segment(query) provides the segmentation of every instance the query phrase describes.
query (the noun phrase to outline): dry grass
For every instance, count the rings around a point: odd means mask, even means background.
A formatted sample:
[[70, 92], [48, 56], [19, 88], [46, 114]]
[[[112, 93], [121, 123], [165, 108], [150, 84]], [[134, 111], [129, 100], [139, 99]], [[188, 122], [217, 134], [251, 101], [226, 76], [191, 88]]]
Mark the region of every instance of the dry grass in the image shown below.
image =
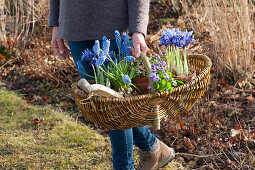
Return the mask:
[[6, 38], [7, 36], [15, 40], [17, 40], [17, 42], [23, 42], [23, 41], [28, 39], [31, 34], [35, 31], [35, 26], [40, 24], [43, 25], [46, 23], [48, 14], [48, 1], [46, 0], [12, 0], [4, 1], [6, 0], [1, 0], [0, 5], [1, 12], [0, 13], [0, 20], [1, 28], [0, 26], [1, 40], [2, 40], [6, 42]]
[[200, 6], [193, 5], [192, 8], [184, 8], [188, 6], [187, 0], [181, 0], [182, 5], [186, 13], [190, 20], [190, 26], [198, 32], [209, 32], [211, 38], [213, 43], [213, 47], [212, 54], [214, 57], [216, 64], [216, 71], [219, 76], [224, 78], [228, 80], [232, 84], [236, 83], [240, 78], [244, 78], [251, 79], [255, 68], [254, 62], [255, 52], [254, 46], [255, 44], [255, 20], [254, 16], [255, 8], [253, 2], [249, 0], [224, 0], [220, 1], [210, 0], [200, 0]]
[[254, 69], [254, 49], [252, 49], [255, 39], [253, 31], [254, 31], [254, 19], [252, 15], [254, 11], [254, 7], [250, 1], [244, 0], [235, 1], [233, 0], [230, 1], [224, 0], [219, 3], [213, 0], [206, 0], [205, 3], [206, 11], [204, 20], [207, 21], [208, 30], [210, 33], [213, 41], [214, 47], [215, 57], [217, 57], [217, 71], [226, 77], [230, 80], [232, 79], [235, 83], [239, 79], [245, 76], [251, 76], [251, 73]]

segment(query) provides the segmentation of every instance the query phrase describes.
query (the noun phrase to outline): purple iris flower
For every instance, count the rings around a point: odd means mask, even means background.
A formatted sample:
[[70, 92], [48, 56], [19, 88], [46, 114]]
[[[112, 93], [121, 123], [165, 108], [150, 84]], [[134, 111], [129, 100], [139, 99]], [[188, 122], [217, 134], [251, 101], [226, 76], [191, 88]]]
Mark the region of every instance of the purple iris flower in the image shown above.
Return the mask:
[[188, 31], [183, 32], [183, 33], [177, 28], [178, 29], [172, 28], [174, 29], [167, 29], [163, 32], [161, 37], [159, 38], [160, 40], [160, 44], [159, 46], [165, 45], [166, 46], [170, 45], [170, 46], [174, 45], [178, 47], [185, 47], [190, 44], [195, 43], [194, 36], [192, 35], [193, 33], [193, 31], [188, 32]]

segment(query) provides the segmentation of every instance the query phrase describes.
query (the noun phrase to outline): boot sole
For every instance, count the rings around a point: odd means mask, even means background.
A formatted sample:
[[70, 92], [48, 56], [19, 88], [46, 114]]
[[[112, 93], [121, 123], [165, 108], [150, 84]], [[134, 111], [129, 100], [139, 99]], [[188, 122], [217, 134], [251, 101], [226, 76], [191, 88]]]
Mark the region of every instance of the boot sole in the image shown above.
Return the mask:
[[163, 161], [158, 165], [157, 166], [155, 169], [156, 170], [160, 168], [162, 168], [167, 165], [170, 161], [172, 161], [175, 156], [175, 152], [171, 147], [170, 149], [171, 151], [169, 156]]

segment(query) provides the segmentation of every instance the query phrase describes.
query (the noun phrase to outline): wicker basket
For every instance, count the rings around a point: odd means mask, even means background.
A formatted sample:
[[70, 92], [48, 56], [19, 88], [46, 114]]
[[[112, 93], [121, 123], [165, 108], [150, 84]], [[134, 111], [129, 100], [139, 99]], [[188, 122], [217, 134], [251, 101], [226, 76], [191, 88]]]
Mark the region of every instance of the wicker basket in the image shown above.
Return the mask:
[[75, 95], [75, 100], [77, 105], [85, 117], [91, 121], [104, 127], [108, 130], [121, 129], [128, 129], [134, 127], [139, 127], [147, 125], [154, 125], [156, 129], [159, 129], [160, 120], [165, 117], [174, 117], [182, 113], [189, 111], [195, 103], [203, 94], [208, 85], [210, 78], [211, 61], [206, 55], [190, 55], [188, 58], [188, 64], [190, 68], [196, 71], [196, 76], [192, 81], [173, 89], [172, 93], [167, 91], [160, 93], [150, 94], [121, 98], [111, 98], [94, 96], [90, 96], [78, 88], [77, 83], [72, 84], [72, 90]]

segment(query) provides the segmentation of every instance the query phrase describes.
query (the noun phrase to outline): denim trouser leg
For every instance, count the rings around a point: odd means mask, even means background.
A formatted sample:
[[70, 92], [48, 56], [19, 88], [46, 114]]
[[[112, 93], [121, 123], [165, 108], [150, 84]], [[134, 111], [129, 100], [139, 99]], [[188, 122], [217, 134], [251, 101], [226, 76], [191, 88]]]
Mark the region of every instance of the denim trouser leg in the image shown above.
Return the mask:
[[[137, 127], [125, 130], [117, 130], [109, 131], [109, 134], [111, 142], [112, 147], [113, 159], [113, 167], [117, 170], [133, 170], [134, 168], [133, 151], [133, 141], [136, 146], [143, 150], [148, 151], [152, 149], [155, 143], [156, 139], [155, 137], [146, 126], [144, 127]], [[75, 64], [79, 61], [81, 60], [82, 53], [86, 48], [92, 49], [93, 46], [95, 41], [91, 40], [87, 40], [89, 41], [79, 41], [81, 42], [70, 41], [68, 42]], [[94, 75], [94, 73], [92, 67], [88, 65], [90, 64], [85, 62], [83, 65], [85, 69], [85, 72], [90, 75]], [[114, 41], [111, 41], [110, 51], [111, 50], [112, 50], [118, 53], [118, 50], [116, 45]], [[90, 80], [93, 78], [89, 77], [81, 77], [83, 78], [87, 78], [85, 79]]]
[[143, 126], [145, 127], [136, 127], [132, 128], [133, 130], [133, 135], [134, 145], [138, 147], [140, 149], [145, 151], [149, 151], [153, 148], [155, 143], [156, 143], [156, 138], [150, 131], [147, 127], [148, 126]]
[[117, 170], [132, 170], [134, 169], [133, 150], [133, 134], [132, 129], [128, 129], [126, 130], [118, 130], [108, 131], [110, 138], [112, 147], [113, 163], [113, 168]]
[[155, 144], [156, 140], [156, 137], [151, 133], [149, 129], [145, 126], [146, 127], [137, 127], [125, 130], [115, 130], [107, 132], [109, 133], [109, 134], [112, 146], [113, 162], [113, 167], [117, 170], [127, 170], [134, 169], [133, 150], [133, 141], [136, 146], [140, 149], [147, 151], [151, 150]]

